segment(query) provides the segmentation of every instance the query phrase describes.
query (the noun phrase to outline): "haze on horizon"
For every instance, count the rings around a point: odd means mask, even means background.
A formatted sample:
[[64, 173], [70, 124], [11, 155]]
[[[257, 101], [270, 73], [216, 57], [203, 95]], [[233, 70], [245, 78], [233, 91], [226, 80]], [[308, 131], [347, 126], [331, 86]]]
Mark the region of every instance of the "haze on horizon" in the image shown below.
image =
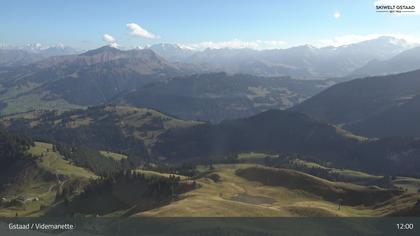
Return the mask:
[[[62, 45], [84, 50], [109, 45], [123, 49], [135, 48], [160, 43], [175, 43], [187, 48], [201, 50], [207, 48], [242, 48], [263, 49], [286, 48], [298, 45], [309, 44], [319, 47], [345, 45], [385, 36], [390, 36], [405, 40], [409, 43], [420, 43], [420, 32], [416, 30], [420, 17], [418, 13], [408, 14], [377, 13], [374, 5], [395, 2], [390, 0], [368, 1], [360, 0], [348, 2], [344, 1], [303, 1], [283, 2], [267, 0], [255, 2], [223, 1], [200, 2], [189, 0], [173, 1], [125, 1], [116, 5], [110, 2], [77, 0], [72, 2], [54, 1], [18, 1], [5, 1], [0, 12], [0, 27], [2, 31], [0, 38], [0, 46], [24, 46], [29, 44], [41, 47]], [[418, 5], [419, 0], [400, 0], [396, 2]]]

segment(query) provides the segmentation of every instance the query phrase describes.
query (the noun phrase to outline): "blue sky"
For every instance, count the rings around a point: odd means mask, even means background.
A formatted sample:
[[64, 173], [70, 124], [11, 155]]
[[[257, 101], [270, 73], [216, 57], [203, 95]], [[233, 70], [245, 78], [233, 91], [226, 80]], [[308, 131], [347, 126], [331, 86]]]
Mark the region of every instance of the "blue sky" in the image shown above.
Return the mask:
[[[420, 41], [420, 15], [399, 15], [375, 12], [374, 0], [295, 0], [291, 1], [271, 0], [178, 0], [122, 1], [76, 0], [67, 1], [61, 0], [2, 0], [0, 4], [0, 43], [19, 46], [31, 43], [40, 43], [44, 45], [54, 45], [60, 43], [77, 48], [86, 49], [114, 43], [124, 48], [163, 42], [184, 44], [192, 47], [219, 46], [274, 47], [287, 47], [300, 44], [327, 45], [338, 45], [352, 41], [367, 39], [380, 35], [398, 35], [414, 41]], [[134, 31], [126, 26], [132, 22], [149, 33]], [[398, 0], [416, 2], [417, 0]], [[112, 38], [104, 37], [105, 33]]]

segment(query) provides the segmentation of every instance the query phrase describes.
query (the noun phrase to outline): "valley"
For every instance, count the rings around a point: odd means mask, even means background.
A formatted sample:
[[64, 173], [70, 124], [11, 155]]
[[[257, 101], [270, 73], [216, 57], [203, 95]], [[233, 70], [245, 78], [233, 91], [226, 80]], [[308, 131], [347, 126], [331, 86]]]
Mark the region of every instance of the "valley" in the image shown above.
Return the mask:
[[0, 8], [0, 236], [74, 236], [249, 236], [379, 236], [420, 235], [420, 0], [322, 1], [228, 1], [164, 0], [142, 1], [52, 1], [2, 0]]
[[29, 144], [24, 158], [11, 163], [7, 171], [2, 174], [3, 186], [0, 194], [3, 198], [0, 214], [4, 216], [56, 216], [71, 215], [120, 217], [215, 216], [231, 217], [240, 216], [403, 216], [419, 214], [420, 182], [416, 154], [420, 147], [417, 139], [371, 139], [353, 134], [340, 128], [311, 118], [303, 114], [291, 111], [271, 110], [246, 118], [226, 121], [216, 124], [175, 118], [151, 109], [109, 105], [62, 112], [30, 112], [1, 117], [3, 129], [21, 136], [41, 140]]
[[[272, 50], [230, 49], [211, 49], [195, 52], [172, 45], [155, 45], [139, 49], [122, 50], [112, 46], [106, 46], [84, 52], [70, 53], [63, 49], [49, 56], [40, 51], [25, 59], [20, 57], [0, 65], [0, 217], [218, 217], [379, 217], [420, 215], [420, 134], [417, 123], [418, 118], [419, 72], [414, 58], [417, 48], [388, 36], [350, 45], [318, 48], [308, 45]], [[407, 67], [402, 67], [396, 61], [409, 60]], [[384, 66], [390, 70], [375, 69]]]

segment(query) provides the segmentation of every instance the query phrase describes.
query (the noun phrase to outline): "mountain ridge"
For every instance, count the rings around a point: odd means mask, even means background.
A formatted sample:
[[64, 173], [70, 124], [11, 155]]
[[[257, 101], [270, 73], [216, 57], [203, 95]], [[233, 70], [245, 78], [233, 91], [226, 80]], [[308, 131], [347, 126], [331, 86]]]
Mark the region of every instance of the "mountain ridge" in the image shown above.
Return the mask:
[[[351, 81], [338, 84], [331, 87], [291, 109], [297, 111], [304, 113], [318, 119], [335, 124], [343, 125], [351, 131], [353, 130], [360, 134], [376, 137], [395, 136], [420, 136], [420, 132], [415, 129], [410, 129], [405, 125], [414, 124], [418, 117], [419, 108], [415, 105], [420, 93], [420, 70], [414, 70], [409, 72], [391, 75], [370, 77], [362, 79], [356, 79]], [[383, 124], [381, 132], [377, 124]]]
[[282, 49], [275, 49], [257, 50], [246, 48], [232, 49], [234, 48], [222, 48], [214, 49], [208, 48], [201, 51], [191, 51], [191, 49], [183, 49], [176, 45], [172, 45], [172, 50], [164, 50], [158, 45], [153, 45], [148, 47], [169, 60], [175, 60], [206, 67], [209, 71], [225, 71], [231, 73], [244, 73], [262, 76], [290, 76], [303, 79], [322, 79], [346, 76], [365, 64], [374, 59], [382, 60], [387, 59], [413, 46], [409, 44], [404, 40], [388, 36], [383, 36], [375, 39], [368, 40], [357, 43], [336, 47], [322, 47], [318, 48], [310, 45], [303, 45]]

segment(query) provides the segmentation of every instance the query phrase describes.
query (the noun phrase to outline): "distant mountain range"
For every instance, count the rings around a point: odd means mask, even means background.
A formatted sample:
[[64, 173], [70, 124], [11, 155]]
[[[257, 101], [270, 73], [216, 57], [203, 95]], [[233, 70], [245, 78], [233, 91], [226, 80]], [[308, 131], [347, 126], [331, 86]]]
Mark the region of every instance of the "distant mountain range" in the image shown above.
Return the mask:
[[109, 46], [106, 46], [80, 54], [51, 57], [29, 65], [3, 68], [0, 78], [1, 89], [0, 98], [0, 109], [2, 114], [10, 114], [34, 110], [47, 110], [54, 109], [63, 110], [110, 103], [154, 108], [173, 115], [187, 119], [197, 119], [217, 122], [222, 120], [249, 116], [268, 109], [286, 109], [317, 93], [332, 84], [328, 81], [312, 81], [294, 80], [286, 77], [268, 78], [249, 75], [229, 75], [225, 73], [217, 73], [195, 74], [201, 71], [198, 67], [183, 63], [168, 62], [149, 49], [123, 51]]
[[420, 136], [420, 130], [418, 124], [420, 117], [419, 94], [420, 96], [420, 70], [393, 75], [372, 77], [363, 79], [358, 79], [335, 85], [318, 94], [292, 109], [298, 111], [303, 112], [313, 117], [335, 124], [342, 124], [346, 128], [359, 134], [374, 137], [397, 136]]
[[[340, 47], [317, 48], [307, 45], [285, 49], [260, 51], [249, 49], [209, 49], [201, 51], [170, 44], [153, 45], [144, 49], [123, 50], [107, 46], [84, 52], [77, 52], [62, 46], [49, 48], [33, 45], [23, 48], [0, 48], [0, 217], [65, 216], [127, 217], [176, 216], [420, 216], [420, 79], [419, 48], [388, 36], [376, 39]], [[358, 76], [365, 78], [346, 81]]]
[[[203, 51], [196, 51], [189, 48], [170, 44], [153, 45], [145, 49], [122, 50], [108, 46], [77, 54], [53, 56], [58, 53], [67, 54], [73, 51], [65, 47], [43, 48], [35, 46], [25, 49], [4, 48], [0, 50], [19, 50], [17, 61], [0, 67], [0, 114], [10, 114], [34, 110], [65, 110], [106, 104], [110, 103], [114, 104], [153, 108], [184, 119], [196, 119], [217, 122], [226, 119], [232, 119], [250, 116], [269, 109], [287, 109], [318, 93], [337, 82], [350, 79], [357, 74], [375, 74], [379, 71], [390, 73], [417, 68], [417, 52], [419, 48], [413, 48], [407, 42], [390, 37], [382, 37], [346, 46], [317, 48], [307, 45], [284, 49], [258, 51], [250, 49], [207, 49]], [[371, 65], [375, 64], [374, 60], [379, 60], [376, 64], [386, 68], [369, 69]], [[320, 80], [314, 78], [336, 77], [336, 79]], [[32, 55], [46, 55], [41, 58]], [[212, 71], [226, 71], [219, 73]], [[297, 79], [310, 79], [310, 81]]]
[[76, 107], [102, 104], [124, 91], [139, 87], [147, 83], [194, 72], [190, 67], [169, 63], [149, 49], [124, 51], [107, 46], [76, 55], [54, 56], [26, 66], [3, 68], [0, 78], [2, 89], [0, 97], [3, 113], [15, 113], [27, 110], [72, 108]]
[[23, 47], [9, 47], [5, 46], [0, 48], [0, 66], [18, 66], [27, 65], [47, 58], [53, 56], [67, 55], [79, 53], [81, 51], [63, 45], [59, 45], [48, 47], [44, 47], [38, 44], [30, 44]]
[[360, 77], [376, 75], [383, 75], [400, 73], [420, 69], [420, 47], [416, 47], [402, 52], [391, 58], [386, 60], [380, 60], [376, 59], [371, 61], [362, 67], [352, 72], [352, 77]]
[[148, 48], [152, 50], [159, 55], [172, 62], [182, 61], [187, 58], [193, 55], [195, 52], [194, 50], [184, 47], [182, 47], [176, 44], [162, 43], [160, 44], [156, 44], [152, 45]]
[[266, 50], [240, 49], [231, 49], [227, 48], [219, 49], [206, 49], [203, 51], [194, 51], [188, 48], [170, 44], [161, 44], [149, 46], [154, 51], [161, 56], [172, 62], [177, 61], [197, 65], [211, 71], [224, 71], [230, 73], [240, 73], [251, 74], [261, 76], [289, 76], [300, 79], [322, 79], [347, 76], [357, 69], [374, 60], [386, 60], [412, 47], [406, 41], [386, 36], [375, 39], [338, 47], [326, 47], [318, 48], [308, 45], [299, 46], [285, 49]]
[[[219, 72], [249, 74], [259, 76], [289, 76], [296, 79], [322, 79], [342, 77], [352, 78], [365, 76], [404, 72], [418, 68], [417, 52], [408, 50], [416, 46], [408, 43], [404, 40], [388, 36], [378, 38], [357, 43], [336, 47], [323, 47], [319, 48], [307, 45], [298, 46], [284, 49], [256, 50], [247, 48], [237, 49], [230, 48], [195, 50], [186, 46], [165, 43], [152, 45], [145, 48], [151, 50], [175, 66], [181, 64], [189, 66], [198, 73]], [[23, 47], [0, 47], [0, 66], [15, 66], [27, 65], [54, 56], [76, 54], [81, 52], [74, 49], [60, 45], [52, 47], [45, 47], [36, 44]]]

